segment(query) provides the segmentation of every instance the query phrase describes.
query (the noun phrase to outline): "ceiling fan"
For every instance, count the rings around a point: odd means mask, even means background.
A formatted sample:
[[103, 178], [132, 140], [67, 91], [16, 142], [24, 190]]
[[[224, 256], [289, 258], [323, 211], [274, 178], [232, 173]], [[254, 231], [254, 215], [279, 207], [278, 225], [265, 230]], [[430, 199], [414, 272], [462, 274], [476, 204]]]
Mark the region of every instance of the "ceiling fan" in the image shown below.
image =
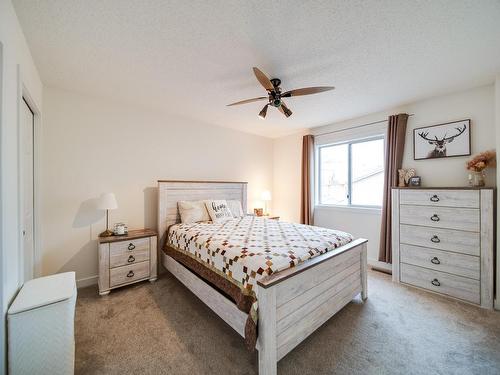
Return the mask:
[[231, 106], [244, 104], [267, 99], [268, 102], [259, 113], [259, 117], [263, 119], [266, 117], [268, 105], [278, 108], [287, 118], [292, 115], [292, 111], [286, 106], [282, 99], [294, 96], [300, 96], [320, 93], [325, 91], [334, 90], [333, 86], [308, 87], [287, 91], [282, 93], [280, 86], [281, 84], [281, 80], [277, 78], [269, 79], [262, 71], [255, 67], [253, 67], [253, 71], [257, 79], [266, 90], [268, 95], [240, 101], [226, 105]]

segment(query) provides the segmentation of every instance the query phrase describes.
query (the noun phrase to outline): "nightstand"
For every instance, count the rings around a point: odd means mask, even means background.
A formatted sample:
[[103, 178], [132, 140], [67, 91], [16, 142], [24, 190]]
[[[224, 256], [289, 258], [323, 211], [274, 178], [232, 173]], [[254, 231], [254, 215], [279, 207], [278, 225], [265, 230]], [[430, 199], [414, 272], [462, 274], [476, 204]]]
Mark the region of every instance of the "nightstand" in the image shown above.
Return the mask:
[[104, 295], [109, 293], [111, 289], [117, 288], [144, 280], [155, 281], [157, 278], [157, 232], [147, 229], [140, 230], [131, 230], [127, 235], [102, 237], [98, 237], [99, 275], [99, 294]]

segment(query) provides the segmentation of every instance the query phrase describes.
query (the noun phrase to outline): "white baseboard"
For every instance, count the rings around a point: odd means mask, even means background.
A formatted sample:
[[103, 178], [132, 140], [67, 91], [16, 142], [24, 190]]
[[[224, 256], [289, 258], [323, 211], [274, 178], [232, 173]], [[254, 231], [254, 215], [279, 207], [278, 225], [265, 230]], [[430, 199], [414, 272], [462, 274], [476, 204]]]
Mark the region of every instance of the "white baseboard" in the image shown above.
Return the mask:
[[82, 288], [93, 285], [97, 284], [98, 280], [98, 275], [94, 276], [83, 278], [76, 280], [77, 288]]
[[383, 262], [373, 259], [368, 259], [367, 262], [370, 267], [384, 271], [392, 274], [392, 265], [388, 263]]

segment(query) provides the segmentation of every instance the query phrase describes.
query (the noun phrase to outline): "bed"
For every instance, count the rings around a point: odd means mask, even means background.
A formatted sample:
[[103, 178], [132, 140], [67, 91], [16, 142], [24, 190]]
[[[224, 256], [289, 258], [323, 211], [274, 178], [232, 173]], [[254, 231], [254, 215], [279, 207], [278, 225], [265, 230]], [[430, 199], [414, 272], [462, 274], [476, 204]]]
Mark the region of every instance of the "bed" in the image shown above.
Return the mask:
[[[350, 235], [321, 228], [279, 222], [267, 219], [248, 217], [231, 220], [219, 225], [206, 224], [179, 225], [180, 221], [177, 205], [178, 201], [191, 201], [211, 199], [238, 200], [242, 203], [243, 212], [247, 212], [247, 182], [230, 182], [168, 181], [160, 180], [158, 184], [158, 219], [159, 247], [163, 266], [243, 337], [248, 339], [252, 313], [257, 327], [256, 348], [259, 352], [259, 375], [276, 374], [278, 361], [359, 294], [364, 301], [367, 297], [366, 274], [367, 270], [366, 249], [367, 239], [353, 239]], [[240, 244], [250, 242], [248, 252], [256, 252], [251, 245], [274, 250], [264, 254], [270, 267], [252, 271], [252, 258], [247, 256], [247, 250]], [[238, 261], [222, 264], [229, 259], [236, 259], [239, 251], [247, 257], [243, 266]], [[320, 247], [314, 244], [316, 238], [328, 239], [326, 247], [321, 241]], [[207, 241], [220, 241], [210, 250]], [[291, 249], [289, 253], [272, 249], [287, 247]], [[242, 305], [251, 306], [250, 312], [243, 309]], [[217, 258], [219, 250], [226, 258]], [[251, 239], [245, 237], [245, 233], [251, 233]], [[240, 290], [243, 297], [236, 295]]]

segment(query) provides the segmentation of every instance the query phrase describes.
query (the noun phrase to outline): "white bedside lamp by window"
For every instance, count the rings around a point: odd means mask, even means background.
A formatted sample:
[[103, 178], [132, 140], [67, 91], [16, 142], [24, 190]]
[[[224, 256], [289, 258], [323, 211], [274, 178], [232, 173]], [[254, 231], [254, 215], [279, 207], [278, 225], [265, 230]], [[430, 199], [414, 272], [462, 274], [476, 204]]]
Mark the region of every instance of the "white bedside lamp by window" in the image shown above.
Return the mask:
[[116, 199], [114, 194], [112, 193], [102, 193], [99, 200], [98, 207], [99, 209], [106, 210], [106, 230], [98, 235], [101, 237], [104, 237], [113, 235], [113, 232], [109, 230], [108, 224], [109, 214], [109, 210], [117, 209], [118, 208]]
[[264, 213], [265, 215], [269, 215], [268, 208], [268, 202], [271, 201], [271, 192], [269, 191], [263, 191], [261, 195], [261, 199], [264, 201], [265, 205]]

